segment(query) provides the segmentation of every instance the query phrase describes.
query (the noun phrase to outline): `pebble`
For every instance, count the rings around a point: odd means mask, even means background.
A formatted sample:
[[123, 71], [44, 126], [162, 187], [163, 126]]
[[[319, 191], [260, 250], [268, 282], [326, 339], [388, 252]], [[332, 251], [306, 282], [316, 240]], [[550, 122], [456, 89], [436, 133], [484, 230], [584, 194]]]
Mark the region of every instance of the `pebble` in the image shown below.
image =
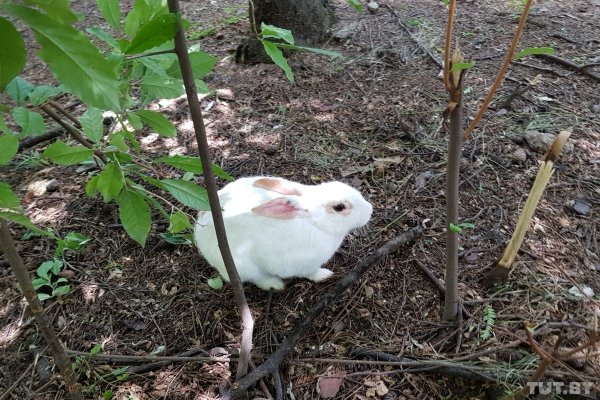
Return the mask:
[[367, 2], [367, 7], [368, 11], [372, 13], [376, 13], [378, 11], [379, 7], [378, 3], [372, 1], [368, 3]]
[[57, 191], [60, 187], [60, 182], [56, 179], [52, 179], [46, 183], [46, 191], [49, 192], [53, 192]]
[[524, 163], [527, 159], [527, 152], [522, 148], [517, 148], [515, 151], [510, 154], [510, 160], [515, 164], [520, 164]]
[[[527, 143], [531, 149], [539, 153], [545, 153], [549, 150], [557, 136], [558, 135], [550, 133], [535, 131], [529, 131], [525, 133], [524, 137]], [[567, 142], [563, 149], [563, 153], [569, 153], [574, 149], [573, 143]]]
[[593, 106], [592, 104], [591, 111], [596, 114], [600, 113], [600, 104], [594, 104]]

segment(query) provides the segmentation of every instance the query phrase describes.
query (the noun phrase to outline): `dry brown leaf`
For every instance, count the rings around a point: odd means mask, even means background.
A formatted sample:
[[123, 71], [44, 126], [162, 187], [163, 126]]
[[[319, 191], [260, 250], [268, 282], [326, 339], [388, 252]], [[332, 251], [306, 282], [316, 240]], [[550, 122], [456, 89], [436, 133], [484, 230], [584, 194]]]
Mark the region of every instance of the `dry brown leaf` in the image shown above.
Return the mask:
[[339, 391], [342, 384], [347, 371], [341, 370], [342, 371], [337, 371], [331, 375], [325, 377], [323, 376], [318, 379], [317, 388], [321, 398], [330, 398], [336, 396]]

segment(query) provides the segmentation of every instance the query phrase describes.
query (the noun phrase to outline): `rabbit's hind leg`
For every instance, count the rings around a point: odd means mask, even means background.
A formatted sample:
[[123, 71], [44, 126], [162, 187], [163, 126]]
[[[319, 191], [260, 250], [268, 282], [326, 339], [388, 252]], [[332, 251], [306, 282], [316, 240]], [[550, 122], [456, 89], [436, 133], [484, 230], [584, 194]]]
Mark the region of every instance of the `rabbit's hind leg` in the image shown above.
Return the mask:
[[328, 269], [324, 268], [319, 268], [316, 272], [309, 276], [307, 276], [307, 278], [315, 282], [320, 282], [325, 280], [331, 277], [334, 273], [334, 272]]
[[263, 275], [254, 279], [253, 282], [255, 285], [264, 290], [268, 290], [273, 289], [279, 291], [283, 289], [285, 285], [283, 280], [274, 275], [263, 274]]

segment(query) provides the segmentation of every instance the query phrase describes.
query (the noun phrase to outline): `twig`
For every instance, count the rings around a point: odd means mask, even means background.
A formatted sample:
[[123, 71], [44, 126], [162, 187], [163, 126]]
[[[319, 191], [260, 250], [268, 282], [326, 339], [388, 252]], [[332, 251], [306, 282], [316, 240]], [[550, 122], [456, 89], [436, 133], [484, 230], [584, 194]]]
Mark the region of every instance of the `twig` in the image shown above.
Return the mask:
[[[72, 350], [67, 350], [67, 354], [71, 356], [85, 357], [93, 359], [116, 363], [157, 362], [164, 362], [168, 363], [177, 362], [207, 362], [211, 361], [215, 362], [236, 361], [237, 359], [227, 356], [223, 357], [203, 356], [138, 356], [114, 354], [92, 354], [88, 352], [84, 352]], [[201, 350], [196, 349], [192, 349], [182, 354], [197, 354]]]
[[13, 389], [17, 387], [18, 385], [25, 377], [33, 367], [33, 364], [30, 364], [26, 369], [14, 382], [0, 397], [0, 400], [4, 400], [12, 393]]
[[586, 65], [579, 65], [571, 61], [555, 55], [551, 54], [536, 54], [536, 56], [550, 60], [567, 67], [575, 70], [595, 80], [600, 81], [600, 75], [594, 73], [586, 69], [596, 64], [595, 63]]
[[565, 78], [567, 78], [569, 75], [561, 73], [550, 68], [547, 68], [518, 61], [513, 61], [513, 64], [522, 66], [534, 69], [539, 71], [552, 73], [552, 74]]
[[373, 265], [379, 262], [381, 259], [402, 246], [406, 246], [413, 243], [422, 232], [422, 228], [416, 227], [389, 241], [367, 257], [349, 273], [344, 276], [336, 285], [331, 287], [328, 292], [324, 294], [307, 314], [304, 318], [292, 331], [286, 339], [269, 358], [248, 375], [233, 385], [231, 393], [227, 393], [225, 397], [231, 397], [235, 398], [243, 394], [260, 379], [272, 372], [277, 368], [284, 358], [312, 326], [315, 320], [325, 309], [331, 302], [340, 297], [342, 293], [358, 280], [358, 278], [368, 270]]
[[443, 61], [428, 48], [420, 43], [418, 39], [414, 37], [410, 30], [408, 28], [403, 22], [400, 17], [392, 7], [385, 3], [381, 4], [389, 9], [396, 18], [399, 24], [405, 31], [413, 42], [415, 42], [419, 48], [425, 52], [434, 62], [437, 65], [441, 68], [443, 68]]
[[139, 58], [148, 57], [157, 55], [168, 54], [172, 54], [176, 53], [176, 49], [170, 49], [166, 50], [158, 51], [128, 56], [123, 59], [127, 61]]
[[475, 128], [483, 116], [493, 97], [496, 91], [501, 84], [511, 62], [522, 32], [524, 28], [533, 0], [527, 0], [519, 20], [519, 22], [509, 49], [503, 61], [503, 63], [498, 74], [480, 108], [473, 118], [473, 120], [464, 133], [464, 138], [467, 139]]
[[506, 99], [501, 106], [501, 108], [506, 108], [504, 109], [511, 110], [512, 108], [512, 102], [517, 98], [521, 96], [533, 86], [532, 82], [527, 84], [527, 85], [519, 87], [512, 92]]
[[65, 132], [64, 128], [60, 127], [56, 127], [41, 135], [23, 138], [19, 143], [18, 152], [23, 150], [34, 146], [38, 144], [55, 138], [61, 135]]
[[[47, 104], [44, 104], [39, 107], [56, 122], [64, 128], [73, 138], [84, 146], [91, 149], [94, 147], [82, 134], [78, 129], [68, 124]], [[97, 149], [93, 152], [103, 163], [107, 164], [108, 160], [105, 154]]]
[[6, 258], [9, 262], [13, 273], [17, 280], [20, 288], [23, 293], [36, 320], [39, 329], [50, 350], [54, 357], [54, 361], [62, 375], [71, 399], [76, 400], [83, 399], [71, 365], [69, 357], [59, 340], [31, 282], [28, 271], [16, 249], [14, 242], [8, 227], [8, 222], [4, 219], [0, 217], [0, 247], [4, 252]]
[[83, 128], [82, 127], [80, 121], [69, 112], [67, 110], [54, 100], [48, 99], [47, 102], [49, 104], [57, 110], [74, 123], [74, 125], [79, 129]]
[[280, 372], [278, 367], [276, 368], [275, 368], [272, 375], [274, 380], [276, 400], [283, 400], [284, 396], [283, 395], [283, 389]]
[[[497, 380], [496, 375], [487, 373], [484, 368], [469, 366], [458, 365], [452, 361], [432, 360], [413, 360], [402, 357], [395, 356], [387, 353], [369, 350], [362, 350], [354, 356], [356, 357], [372, 359], [379, 361], [390, 362], [395, 362], [401, 365], [411, 367], [417, 367], [422, 370], [423, 367], [435, 367], [430, 370], [425, 370], [430, 372], [479, 381], [484, 381], [493, 382]], [[411, 372], [409, 369], [404, 372]]]
[[[232, 256], [227, 239], [217, 189], [215, 177], [212, 171], [210, 152], [200, 104], [197, 92], [192, 68], [187, 50], [186, 40], [181, 19], [177, 20], [178, 27], [175, 37], [175, 47], [188, 100], [190, 113], [194, 128], [206, 186], [218, 244], [234, 293], [235, 298], [241, 317], [243, 328], [241, 337], [239, 361], [236, 374], [236, 381], [240, 380], [247, 372], [251, 354], [254, 321], [246, 299], [243, 287]], [[181, 15], [178, 0], [168, 0], [169, 11], [174, 14]]]

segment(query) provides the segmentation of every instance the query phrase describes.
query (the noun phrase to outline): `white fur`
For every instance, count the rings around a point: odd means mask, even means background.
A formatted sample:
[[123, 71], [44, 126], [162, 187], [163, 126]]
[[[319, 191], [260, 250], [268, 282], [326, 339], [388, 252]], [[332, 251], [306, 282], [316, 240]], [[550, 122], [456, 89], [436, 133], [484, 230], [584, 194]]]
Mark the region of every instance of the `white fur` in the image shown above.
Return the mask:
[[[255, 181], [264, 177], [239, 178], [219, 191], [219, 197], [223, 213], [228, 240], [236, 266], [242, 282], [251, 282], [263, 289], [283, 290], [284, 284], [281, 278], [304, 277], [317, 282], [329, 278], [334, 272], [320, 267], [331, 258], [349, 232], [364, 225], [369, 221], [373, 208], [356, 189], [340, 182], [330, 182], [312, 186], [303, 185], [278, 178], [288, 187], [298, 188], [302, 195], [286, 195], [252, 185]], [[195, 240], [200, 251], [209, 264], [216, 268], [225, 280], [229, 281], [217, 243], [211, 212], [200, 212], [195, 227]], [[272, 218], [253, 213], [252, 209], [273, 199], [284, 197], [303, 210], [299, 215], [289, 219]], [[325, 205], [329, 203], [347, 201], [353, 206], [347, 215], [327, 212]]]

